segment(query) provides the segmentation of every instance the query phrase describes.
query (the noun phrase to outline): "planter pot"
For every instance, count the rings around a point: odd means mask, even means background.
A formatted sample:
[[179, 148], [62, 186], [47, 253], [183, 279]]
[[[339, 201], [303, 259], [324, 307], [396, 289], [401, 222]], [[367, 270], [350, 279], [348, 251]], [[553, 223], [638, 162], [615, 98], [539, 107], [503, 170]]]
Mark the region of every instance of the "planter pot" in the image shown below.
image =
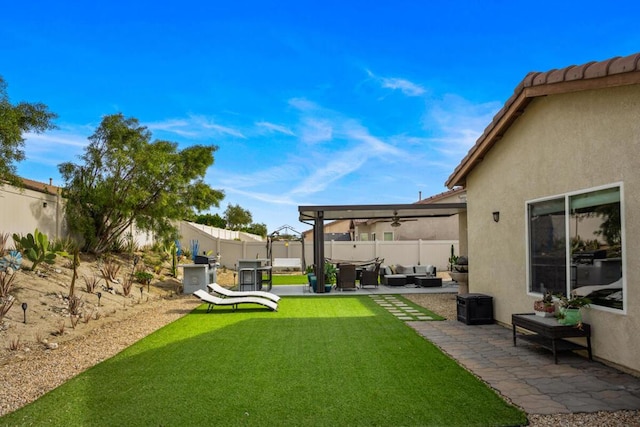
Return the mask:
[[564, 316], [557, 320], [561, 325], [571, 326], [576, 325], [581, 322], [581, 314], [580, 309], [573, 309], [563, 308], [559, 312]]
[[456, 272], [450, 271], [449, 274], [452, 280], [456, 281], [459, 285], [458, 294], [469, 294], [468, 279], [468, 272]]
[[542, 311], [540, 311], [534, 310], [534, 313], [538, 316], [548, 318], [556, 316], [554, 312]]
[[554, 317], [555, 315], [555, 306], [553, 305], [547, 305], [542, 301], [535, 301], [534, 304], [534, 311], [536, 315], [543, 317]]

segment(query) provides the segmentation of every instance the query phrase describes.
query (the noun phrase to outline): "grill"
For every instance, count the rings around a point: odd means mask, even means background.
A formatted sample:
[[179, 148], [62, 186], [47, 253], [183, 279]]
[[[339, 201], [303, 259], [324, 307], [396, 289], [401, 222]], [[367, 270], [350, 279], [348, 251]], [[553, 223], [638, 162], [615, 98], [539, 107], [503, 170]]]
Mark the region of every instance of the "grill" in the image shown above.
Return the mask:
[[593, 261], [597, 259], [606, 259], [606, 250], [602, 249], [601, 250], [587, 251], [576, 252], [572, 254], [572, 259], [574, 263], [585, 264], [593, 264]]
[[197, 255], [196, 256], [194, 260], [194, 264], [207, 264], [211, 267], [215, 266], [217, 261], [215, 257], [211, 256]]

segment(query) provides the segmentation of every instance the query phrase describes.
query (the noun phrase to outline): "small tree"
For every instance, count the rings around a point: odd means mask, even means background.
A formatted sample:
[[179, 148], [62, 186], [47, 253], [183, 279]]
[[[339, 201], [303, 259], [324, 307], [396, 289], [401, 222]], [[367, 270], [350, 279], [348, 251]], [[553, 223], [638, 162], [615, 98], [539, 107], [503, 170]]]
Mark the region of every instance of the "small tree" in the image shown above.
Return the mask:
[[252, 215], [249, 211], [244, 209], [238, 205], [233, 205], [229, 204], [224, 213], [224, 218], [226, 222], [228, 229], [238, 231], [248, 226], [252, 223]]
[[17, 176], [15, 163], [25, 159], [23, 134], [27, 132], [41, 133], [47, 130], [56, 128], [52, 121], [58, 116], [49, 111], [47, 106], [41, 103], [30, 103], [22, 102], [12, 105], [6, 92], [7, 85], [2, 77], [0, 77], [0, 181], [5, 181], [18, 186], [23, 185]]
[[266, 237], [267, 233], [267, 228], [266, 224], [262, 223], [252, 223], [252, 224], [245, 228], [243, 231], [264, 237]]
[[195, 212], [218, 206], [224, 195], [222, 191], [214, 189], [202, 181], [206, 171], [213, 163], [216, 146], [193, 145], [178, 152], [176, 143], [159, 140], [151, 142], [151, 133], [134, 118], [126, 118], [121, 114], [105, 116], [94, 134], [88, 138], [90, 142], [82, 156], [83, 164], [64, 163], [58, 166], [65, 183], [66, 211], [70, 229], [84, 236], [84, 250], [98, 254], [103, 253], [134, 225], [145, 231], [151, 231], [161, 240], [173, 240], [178, 232], [172, 222], [193, 216]]
[[196, 216], [194, 220], [195, 223], [206, 225], [210, 226], [224, 229], [226, 227], [226, 223], [225, 219], [218, 214], [213, 214], [207, 213], [209, 214], [201, 214]]

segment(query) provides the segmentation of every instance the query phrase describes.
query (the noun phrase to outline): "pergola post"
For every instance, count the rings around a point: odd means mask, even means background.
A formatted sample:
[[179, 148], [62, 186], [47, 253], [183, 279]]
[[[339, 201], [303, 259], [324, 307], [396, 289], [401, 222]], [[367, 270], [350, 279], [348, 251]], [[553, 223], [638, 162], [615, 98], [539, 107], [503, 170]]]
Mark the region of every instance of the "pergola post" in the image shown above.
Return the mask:
[[314, 221], [313, 231], [314, 237], [314, 260], [315, 272], [317, 283], [316, 291], [319, 293], [324, 293], [325, 288], [324, 265], [324, 211], [319, 211]]

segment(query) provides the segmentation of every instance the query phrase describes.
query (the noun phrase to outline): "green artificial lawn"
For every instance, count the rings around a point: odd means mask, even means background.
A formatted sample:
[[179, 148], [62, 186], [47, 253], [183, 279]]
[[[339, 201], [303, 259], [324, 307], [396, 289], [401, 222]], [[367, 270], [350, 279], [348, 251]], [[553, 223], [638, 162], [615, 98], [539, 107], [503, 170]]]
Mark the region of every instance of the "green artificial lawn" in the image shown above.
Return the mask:
[[287, 275], [272, 275], [272, 285], [300, 285], [308, 283], [308, 279], [306, 275], [300, 274], [291, 274]]
[[29, 405], [0, 419], [0, 425], [117, 426], [201, 426], [210, 425], [233, 426], [468, 426], [521, 425], [527, 423], [524, 413], [499, 398], [496, 393], [367, 296], [338, 296], [330, 298], [289, 297], [281, 299], [278, 313], [243, 304], [235, 313], [226, 307], [219, 307], [207, 314], [205, 304], [190, 314], [152, 334], [114, 357], [95, 366]]

